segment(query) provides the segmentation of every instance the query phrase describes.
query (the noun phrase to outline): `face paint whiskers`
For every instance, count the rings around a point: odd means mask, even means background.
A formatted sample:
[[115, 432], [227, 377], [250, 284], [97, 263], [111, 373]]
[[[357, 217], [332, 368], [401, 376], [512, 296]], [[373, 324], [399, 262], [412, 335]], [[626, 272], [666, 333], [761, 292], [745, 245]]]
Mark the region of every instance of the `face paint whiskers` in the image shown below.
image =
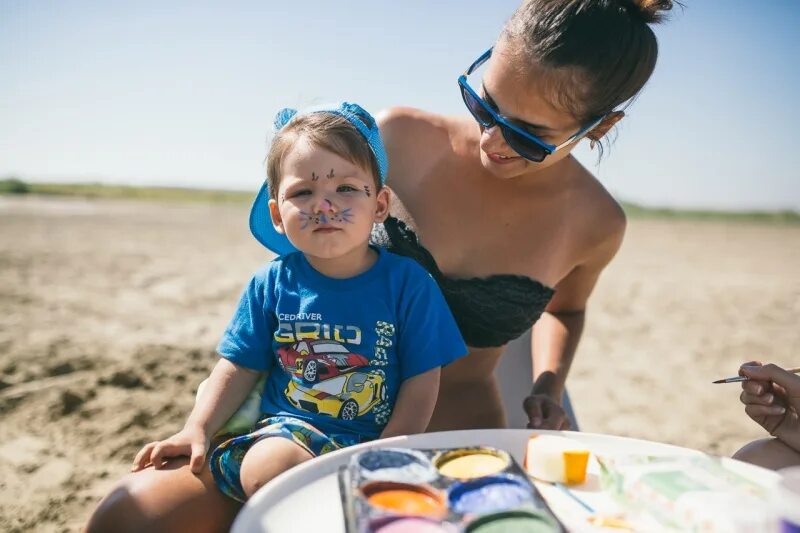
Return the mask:
[[340, 212], [330, 216], [323, 213], [317, 214], [309, 213], [305, 211], [300, 211], [302, 224], [299, 229], [306, 229], [310, 224], [318, 225], [322, 224], [324, 225], [333, 222], [352, 224], [352, 220], [353, 216], [351, 212], [351, 208], [347, 208]]
[[351, 224], [353, 216], [351, 212], [351, 208], [347, 208], [331, 217], [330, 216], [330, 220], [334, 222], [339, 222]]

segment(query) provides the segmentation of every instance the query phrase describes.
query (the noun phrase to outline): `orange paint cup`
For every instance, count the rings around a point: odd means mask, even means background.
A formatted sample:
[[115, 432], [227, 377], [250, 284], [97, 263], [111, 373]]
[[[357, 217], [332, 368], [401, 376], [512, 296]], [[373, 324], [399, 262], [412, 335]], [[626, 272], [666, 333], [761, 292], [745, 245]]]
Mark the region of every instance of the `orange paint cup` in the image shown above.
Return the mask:
[[448, 514], [444, 496], [434, 488], [426, 486], [393, 482], [372, 482], [361, 487], [361, 491], [369, 504], [387, 511], [408, 516], [422, 516], [442, 519]]

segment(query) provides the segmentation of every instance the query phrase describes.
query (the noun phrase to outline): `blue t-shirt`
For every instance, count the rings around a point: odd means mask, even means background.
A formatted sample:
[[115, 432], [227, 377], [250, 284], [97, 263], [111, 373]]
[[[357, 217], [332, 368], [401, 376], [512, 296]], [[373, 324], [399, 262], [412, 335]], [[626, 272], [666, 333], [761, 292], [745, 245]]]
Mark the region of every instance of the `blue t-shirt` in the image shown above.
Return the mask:
[[314, 269], [300, 251], [277, 258], [256, 273], [243, 293], [237, 310], [217, 348], [220, 355], [241, 366], [260, 371], [270, 371], [262, 396], [262, 414], [287, 415], [307, 421], [328, 435], [358, 435], [364, 440], [377, 438], [388, 421], [402, 381], [434, 368], [445, 365], [466, 354], [467, 349], [451, 313], [436, 283], [422, 267], [412, 260], [377, 248], [379, 256], [373, 266], [362, 274], [346, 279], [328, 278]]

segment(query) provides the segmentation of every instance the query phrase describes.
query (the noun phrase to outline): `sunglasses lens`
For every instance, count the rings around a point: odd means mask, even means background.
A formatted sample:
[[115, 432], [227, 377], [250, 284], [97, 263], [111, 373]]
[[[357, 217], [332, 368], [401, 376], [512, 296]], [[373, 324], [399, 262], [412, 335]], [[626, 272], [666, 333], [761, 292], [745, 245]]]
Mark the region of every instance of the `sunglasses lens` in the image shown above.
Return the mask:
[[466, 106], [476, 121], [483, 127], [488, 128], [498, 125], [502, 132], [503, 136], [510, 148], [511, 148], [521, 156], [533, 162], [542, 162], [549, 152], [545, 148], [528, 138], [518, 133], [501, 122], [499, 124], [485, 106], [486, 104], [478, 98], [469, 90], [460, 84], [461, 93]]
[[546, 149], [533, 141], [521, 135], [515, 131], [501, 124], [501, 130], [504, 138], [510, 148], [526, 159], [535, 162], [542, 162], [549, 152]]
[[471, 92], [464, 87], [460, 85], [462, 96], [466, 106], [477, 122], [484, 127], [489, 127], [495, 124], [494, 119], [484, 106], [482, 102], [475, 97]]

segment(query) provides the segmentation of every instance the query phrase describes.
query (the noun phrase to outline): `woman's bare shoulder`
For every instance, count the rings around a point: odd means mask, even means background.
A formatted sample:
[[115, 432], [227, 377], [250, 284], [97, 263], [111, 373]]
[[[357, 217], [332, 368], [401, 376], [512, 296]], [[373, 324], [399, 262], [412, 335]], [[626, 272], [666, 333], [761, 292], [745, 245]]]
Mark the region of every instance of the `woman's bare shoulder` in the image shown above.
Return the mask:
[[388, 150], [404, 151], [410, 149], [440, 150], [442, 145], [452, 145], [452, 139], [459, 135], [463, 127], [462, 121], [457, 117], [445, 116], [410, 107], [392, 107], [381, 111], [376, 116], [380, 131]]
[[458, 134], [458, 120], [453, 118], [410, 107], [391, 107], [380, 112], [375, 116], [390, 160], [390, 175], [411, 173], [416, 174], [423, 173], [453, 153], [453, 140]]
[[394, 106], [382, 110], [376, 114], [376, 119], [383, 134], [385, 130], [387, 134], [398, 133], [404, 133], [412, 131], [429, 130], [434, 130], [443, 127], [447, 117], [420, 109], [406, 106]]
[[598, 179], [589, 171], [576, 161], [575, 176], [577, 192], [574, 197], [573, 209], [579, 216], [583, 245], [587, 250], [601, 248], [606, 250], [613, 255], [621, 244], [627, 224], [627, 218], [621, 205]]

